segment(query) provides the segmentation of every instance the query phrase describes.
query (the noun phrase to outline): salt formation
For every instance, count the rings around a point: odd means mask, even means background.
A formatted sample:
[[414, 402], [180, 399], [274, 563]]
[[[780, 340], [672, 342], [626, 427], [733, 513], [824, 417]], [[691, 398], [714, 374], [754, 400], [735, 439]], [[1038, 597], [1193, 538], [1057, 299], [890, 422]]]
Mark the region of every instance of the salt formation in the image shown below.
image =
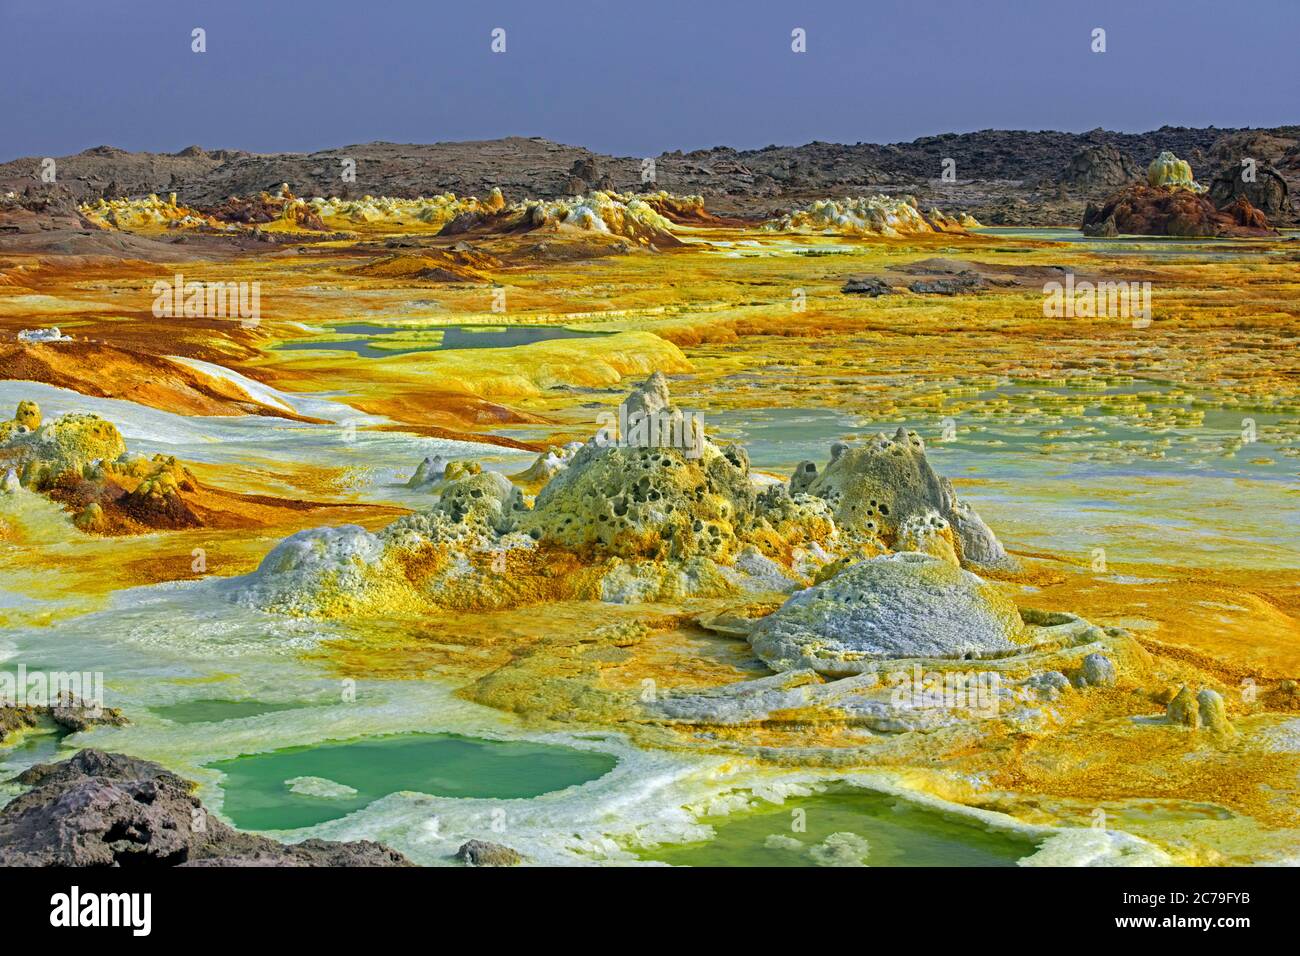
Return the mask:
[[981, 568], [1009, 568], [1015, 565], [995, 535], [970, 505], [957, 497], [950, 481], [937, 475], [926, 459], [924, 443], [918, 435], [900, 427], [892, 437], [881, 434], [857, 446], [835, 445], [830, 462], [819, 472], [813, 462], [801, 462], [791, 480], [791, 492], [803, 492], [826, 501], [841, 532], [876, 550], [906, 548], [920, 550], [944, 558], [951, 553], [963, 565]]
[[928, 555], [904, 551], [856, 563], [822, 584], [797, 592], [781, 608], [758, 623], [749, 638], [756, 653], [777, 672], [806, 667], [837, 677], [860, 672], [864, 661], [883, 658], [914, 657], [971, 659], [1014, 652], [1024, 627], [1015, 605], [972, 573]]
[[403, 225], [419, 223], [439, 227], [466, 213], [495, 213], [506, 207], [500, 188], [494, 188], [486, 200], [480, 200], [474, 197], [459, 198], [453, 193], [410, 199], [366, 195], [358, 199], [328, 198], [314, 198], [309, 201], [310, 206], [325, 221], [333, 220], [340, 224], [372, 224]]
[[[276, 192], [263, 192], [252, 198], [231, 197], [219, 206], [196, 211], [179, 203], [174, 193], [166, 201], [153, 194], [144, 199], [99, 200], [79, 206], [82, 216], [101, 228], [135, 229], [190, 228], [230, 231], [249, 226], [274, 231], [345, 229], [353, 227], [427, 227], [436, 234], [453, 235], [476, 230], [492, 233], [544, 230], [617, 236], [646, 245], [671, 246], [681, 243], [673, 233], [676, 222], [705, 224], [720, 221], [705, 211], [701, 196], [678, 196], [662, 191], [640, 195], [595, 189], [581, 195], [553, 200], [530, 199], [507, 205], [500, 188], [494, 188], [485, 200], [449, 193], [411, 199], [367, 195], [357, 199], [333, 197], [298, 198], [285, 183]], [[957, 228], [956, 223], [939, 215], [935, 222]]]
[[43, 422], [38, 404], [23, 400], [11, 421], [0, 422], [0, 467], [5, 469], [4, 489], [11, 494], [20, 487], [46, 495], [73, 511], [75, 526], [88, 533], [106, 533], [125, 527], [181, 527], [201, 524], [184, 501], [181, 493], [195, 490], [193, 475], [172, 456], [156, 455], [151, 459], [128, 453], [124, 439], [114, 424], [93, 414], [68, 413], [51, 422]]
[[553, 200], [530, 200], [507, 207], [504, 214], [504, 222], [532, 229], [570, 230], [615, 235], [640, 242], [672, 245], [678, 242], [673, 233], [673, 223], [658, 212], [652, 204], [640, 196], [595, 190], [583, 196]]
[[453, 193], [411, 200], [366, 196], [359, 200], [313, 199], [309, 205], [322, 219], [339, 225], [359, 224], [412, 225], [420, 222], [441, 228], [448, 236], [478, 230], [494, 233], [545, 230], [618, 236], [646, 244], [675, 245], [678, 241], [673, 234], [675, 222], [711, 222], [715, 219], [705, 211], [702, 196], [677, 196], [664, 191], [641, 195], [594, 189], [583, 194], [555, 200], [530, 199], [507, 205], [499, 188], [494, 188], [487, 199], [459, 198]]
[[877, 194], [852, 198], [815, 200], [811, 205], [793, 210], [785, 216], [765, 223], [763, 228], [770, 231], [820, 232], [826, 234], [896, 236], [962, 230], [977, 227], [979, 223], [967, 214], [955, 219], [933, 208], [927, 217], [918, 209], [916, 198], [907, 195], [898, 197]]
[[666, 379], [658, 372], [628, 395], [622, 417], [631, 423], [653, 418], [664, 423], [651, 442], [603, 429], [586, 442], [548, 451], [517, 479], [522, 486], [540, 488], [531, 507], [515, 483], [472, 462], [424, 461], [408, 484], [434, 499], [428, 509], [399, 519], [375, 535], [357, 528], [304, 531], [282, 543], [252, 576], [232, 582], [236, 599], [259, 607], [305, 615], [362, 613], [396, 606], [499, 607], [572, 598], [627, 602], [709, 595], [786, 592], [832, 577], [860, 559], [903, 550], [925, 553], [961, 581], [962, 568], [1010, 568], [1014, 565], [988, 526], [930, 467], [916, 434], [880, 435], [862, 445], [836, 444], [822, 472], [810, 462], [800, 466], [788, 484], [761, 484], [751, 473], [747, 453], [738, 445], [718, 445], [701, 435], [688, 442], [674, 424], [690, 420], [671, 400]]
[[153, 193], [143, 199], [99, 199], [94, 202], [80, 205], [77, 209], [83, 217], [100, 228], [107, 229], [137, 230], [155, 228], [197, 228], [202, 227], [221, 228], [222, 224], [210, 217], [179, 203], [176, 194], [172, 193], [165, 201]]
[[896, 734], [993, 721], [1018, 731], [1039, 728], [1060, 708], [1078, 707], [1096, 690], [1084, 683], [1076, 690], [1067, 674], [1080, 674], [1089, 658], [1106, 657], [1127, 682], [1149, 676], [1149, 656], [1131, 636], [1118, 628], [1103, 629], [1073, 614], [1018, 610], [979, 578], [922, 555], [898, 554], [858, 563], [827, 583], [795, 594], [778, 611], [752, 622], [700, 620], [706, 628], [730, 635], [747, 636], [756, 654], [777, 674], [714, 687], [667, 692], [642, 707], [644, 714], [666, 724], [729, 726], [750, 725], [773, 719], [788, 723], [794, 711], [804, 711], [811, 722], [864, 728], [874, 733]]
[[72, 336], [64, 334], [57, 326], [46, 329], [28, 329], [20, 330], [17, 334], [17, 341], [26, 344], [40, 344], [73, 341]]
[[1202, 186], [1194, 180], [1190, 165], [1187, 161], [1179, 159], [1171, 151], [1163, 151], [1149, 164], [1147, 177], [1148, 185], [1155, 187], [1168, 187], [1188, 189], [1198, 193], [1206, 191], [1207, 187]]

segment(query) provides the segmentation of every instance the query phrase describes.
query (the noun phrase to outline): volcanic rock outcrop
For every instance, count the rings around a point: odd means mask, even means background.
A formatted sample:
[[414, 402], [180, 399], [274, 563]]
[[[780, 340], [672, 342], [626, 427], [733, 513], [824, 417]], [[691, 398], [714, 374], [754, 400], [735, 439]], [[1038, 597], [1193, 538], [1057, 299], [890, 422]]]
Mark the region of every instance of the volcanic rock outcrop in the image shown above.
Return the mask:
[[75, 696], [70, 690], [58, 692], [54, 700], [45, 704], [29, 703], [19, 704], [0, 695], [0, 746], [12, 735], [51, 724], [70, 732], [80, 732], [97, 725], [123, 726], [128, 722], [120, 710], [88, 702]]
[[1289, 185], [1281, 173], [1271, 166], [1260, 165], [1250, 172], [1239, 164], [1225, 165], [1210, 183], [1209, 197], [1220, 210], [1233, 208], [1240, 200], [1262, 213], [1271, 221], [1283, 223], [1293, 220], [1294, 215], [1291, 205]]
[[503, 845], [485, 841], [471, 840], [460, 846], [455, 857], [462, 862], [472, 866], [485, 866], [494, 867], [518, 865], [524, 860], [517, 851]]
[[1137, 179], [1140, 173], [1137, 164], [1128, 156], [1110, 144], [1087, 145], [1076, 153], [1060, 176], [1060, 181], [1069, 186], [1085, 190], [1120, 186]]
[[1122, 234], [1186, 237], [1261, 237], [1275, 234], [1265, 216], [1241, 194], [1221, 211], [1205, 194], [1206, 188], [1195, 182], [1189, 164], [1167, 152], [1163, 152], [1150, 165], [1147, 184], [1134, 184], [1112, 195], [1100, 206], [1090, 203], [1084, 213], [1082, 228], [1086, 236], [1111, 237]]
[[85, 749], [63, 763], [36, 765], [20, 775], [17, 781], [31, 788], [0, 809], [0, 865], [5, 866], [304, 866], [410, 866], [403, 855], [369, 840], [343, 843], [312, 839], [288, 846], [261, 836], [238, 832], [208, 812], [192, 791], [194, 785], [154, 763], [125, 755]]

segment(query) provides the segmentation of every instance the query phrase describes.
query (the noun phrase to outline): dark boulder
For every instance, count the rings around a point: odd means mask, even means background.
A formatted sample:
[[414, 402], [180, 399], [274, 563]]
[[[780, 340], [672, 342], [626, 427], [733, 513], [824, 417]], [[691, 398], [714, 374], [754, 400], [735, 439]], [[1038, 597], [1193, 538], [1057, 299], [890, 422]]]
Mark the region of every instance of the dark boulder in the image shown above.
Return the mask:
[[920, 294], [955, 295], [971, 293], [985, 287], [986, 282], [979, 274], [969, 270], [964, 270], [952, 276], [929, 279], [922, 279], [912, 282], [909, 287], [912, 292]]
[[475, 866], [512, 866], [521, 863], [523, 859], [519, 853], [508, 847], [487, 841], [471, 840], [460, 846], [455, 857], [465, 863]]
[[403, 855], [370, 841], [346, 843], [312, 840], [288, 846], [262, 836], [239, 832], [208, 813], [194, 793], [192, 784], [155, 763], [125, 755], [85, 749], [63, 763], [36, 765], [18, 776], [18, 782], [33, 787], [0, 809], [0, 866], [254, 865], [259, 866], [409, 866]]
[[876, 297], [893, 293], [893, 289], [882, 279], [874, 277], [849, 278], [841, 290], [842, 293], [864, 295], [871, 297]]

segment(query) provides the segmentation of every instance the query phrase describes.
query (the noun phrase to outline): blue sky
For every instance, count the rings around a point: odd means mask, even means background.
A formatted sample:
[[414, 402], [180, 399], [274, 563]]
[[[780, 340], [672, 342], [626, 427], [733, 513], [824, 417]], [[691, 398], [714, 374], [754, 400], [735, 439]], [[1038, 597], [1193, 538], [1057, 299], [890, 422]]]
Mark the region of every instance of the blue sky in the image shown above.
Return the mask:
[[[22, 155], [62, 155], [100, 144], [167, 152], [194, 144], [261, 151], [308, 150], [380, 139], [407, 143], [535, 135], [626, 156], [721, 145], [744, 148], [818, 140], [892, 142], [924, 135], [989, 128], [1140, 131], [1165, 125], [1269, 126], [1300, 122], [1300, 0], [1257, 0], [1225, 5], [1219, 0], [967, 0], [813, 0], [778, 2], [767, 0], [479, 0], [312, 0], [0, 0], [0, 161]], [[791, 53], [790, 33], [796, 26], [807, 31], [807, 53]], [[207, 53], [191, 53], [191, 29], [206, 29]], [[1106, 29], [1107, 53], [1090, 52], [1091, 30]], [[491, 30], [506, 29], [506, 54], [490, 52]]]

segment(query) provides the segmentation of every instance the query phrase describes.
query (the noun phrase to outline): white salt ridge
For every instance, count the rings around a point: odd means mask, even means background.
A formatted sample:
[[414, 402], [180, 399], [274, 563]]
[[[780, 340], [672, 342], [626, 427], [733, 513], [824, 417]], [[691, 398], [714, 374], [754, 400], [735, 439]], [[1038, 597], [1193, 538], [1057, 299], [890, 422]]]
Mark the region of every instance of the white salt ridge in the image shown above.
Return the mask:
[[191, 368], [213, 378], [233, 384], [241, 390], [251, 399], [265, 405], [291, 413], [304, 414], [290, 402], [285, 394], [230, 369], [201, 360], [179, 356], [166, 356], [169, 360]]
[[52, 327], [48, 329], [28, 329], [20, 330], [17, 334], [17, 340], [22, 343], [31, 344], [37, 344], [72, 341], [74, 337], [62, 333], [58, 327]]
[[[419, 496], [404, 487], [413, 463], [434, 455], [507, 463], [513, 468], [530, 455], [491, 445], [414, 435], [396, 431], [365, 430], [367, 425], [383, 423], [388, 419], [356, 412], [344, 405], [318, 397], [294, 396], [294, 402], [304, 415], [341, 420], [346, 424], [311, 424], [268, 416], [184, 416], [119, 399], [92, 397], [42, 383], [0, 380], [0, 410], [15, 408], [20, 399], [36, 400], [46, 421], [74, 412], [95, 414], [115, 424], [125, 438], [130, 454], [170, 454], [186, 462], [235, 465], [242, 468], [262, 466], [269, 472], [284, 472], [286, 460], [327, 467], [353, 467], [359, 482], [353, 491], [341, 488], [332, 498], [386, 501], [415, 507]], [[301, 494], [299, 489], [267, 486], [270, 493]]]
[[356, 789], [345, 784], [319, 777], [309, 776], [300, 776], [285, 781], [287, 788], [294, 793], [307, 796], [338, 799], [354, 796], [358, 793]]

